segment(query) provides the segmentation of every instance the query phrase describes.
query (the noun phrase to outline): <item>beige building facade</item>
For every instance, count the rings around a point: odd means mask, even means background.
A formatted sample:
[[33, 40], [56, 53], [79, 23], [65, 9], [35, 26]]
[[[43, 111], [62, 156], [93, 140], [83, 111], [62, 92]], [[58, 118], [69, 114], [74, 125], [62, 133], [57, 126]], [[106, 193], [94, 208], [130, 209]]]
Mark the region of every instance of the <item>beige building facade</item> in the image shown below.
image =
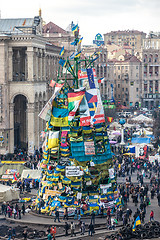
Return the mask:
[[46, 39], [42, 35], [42, 29], [41, 18], [39, 16], [32, 19], [0, 19], [0, 59], [1, 63], [0, 68], [0, 136], [1, 134], [0, 150], [0, 154], [13, 153], [15, 148], [20, 148], [28, 150], [29, 153], [34, 153], [34, 150], [39, 148], [42, 143], [42, 138], [40, 138], [40, 132], [45, 129], [45, 122], [38, 117], [38, 115], [44, 105], [51, 94], [52, 89], [49, 86], [50, 80], [55, 79], [57, 73], [60, 48], [46, 42]]
[[128, 46], [132, 48], [134, 52], [134, 54], [138, 57], [141, 53], [142, 46], [143, 42], [143, 40], [146, 36], [146, 33], [136, 30], [126, 30], [122, 31], [118, 30], [120, 31], [112, 31], [108, 33], [104, 34], [104, 41], [106, 46], [109, 43], [113, 43], [120, 46]]
[[142, 101], [143, 107], [150, 109], [152, 109], [159, 106], [160, 104], [160, 33], [150, 33], [148, 37], [143, 41], [143, 55], [142, 62], [143, 60], [142, 69], [143, 78], [142, 85]]
[[111, 81], [113, 77], [113, 92], [116, 105], [123, 105], [129, 107], [133, 107], [137, 106], [138, 107], [140, 106], [141, 98], [141, 91], [142, 87], [141, 86], [142, 82], [142, 78], [141, 61], [136, 58], [136, 57], [131, 55], [125, 56], [121, 55], [120, 57], [119, 55], [119, 60], [115, 59], [111, 60], [108, 61], [108, 72], [112, 72], [111, 78], [110, 81]]

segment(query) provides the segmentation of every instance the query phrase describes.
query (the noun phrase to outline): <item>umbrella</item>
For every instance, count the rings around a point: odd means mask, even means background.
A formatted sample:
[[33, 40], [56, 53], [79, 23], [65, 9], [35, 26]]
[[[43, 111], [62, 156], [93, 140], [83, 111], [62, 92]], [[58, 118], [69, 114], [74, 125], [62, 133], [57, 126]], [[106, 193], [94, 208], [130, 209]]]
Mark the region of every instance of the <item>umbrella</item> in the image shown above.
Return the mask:
[[117, 131], [111, 133], [114, 135], [121, 135], [121, 133]]
[[116, 144], [118, 142], [116, 141], [112, 141], [112, 140], [108, 142], [111, 144]]

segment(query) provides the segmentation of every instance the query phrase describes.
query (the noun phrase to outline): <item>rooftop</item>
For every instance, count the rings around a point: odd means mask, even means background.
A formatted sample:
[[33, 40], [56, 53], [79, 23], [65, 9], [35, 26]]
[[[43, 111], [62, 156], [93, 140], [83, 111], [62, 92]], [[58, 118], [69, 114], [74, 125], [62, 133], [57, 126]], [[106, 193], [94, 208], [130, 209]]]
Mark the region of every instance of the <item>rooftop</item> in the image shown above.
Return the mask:
[[119, 30], [117, 31], [112, 31], [108, 33], [104, 34], [105, 35], [110, 35], [123, 34], [128, 34], [126, 35], [130, 34], [132, 35], [133, 34], [147, 34], [142, 31], [134, 30]]
[[20, 34], [24, 33], [23, 29], [29, 28], [33, 28], [34, 26], [38, 26], [40, 22], [40, 20], [39, 15], [38, 17], [30, 18], [17, 18], [13, 19], [15, 18], [7, 19], [0, 19], [0, 33], [7, 34], [15, 33]]
[[49, 22], [49, 23], [43, 26], [43, 33], [57, 33], [66, 34], [67, 32], [63, 29], [52, 22]]

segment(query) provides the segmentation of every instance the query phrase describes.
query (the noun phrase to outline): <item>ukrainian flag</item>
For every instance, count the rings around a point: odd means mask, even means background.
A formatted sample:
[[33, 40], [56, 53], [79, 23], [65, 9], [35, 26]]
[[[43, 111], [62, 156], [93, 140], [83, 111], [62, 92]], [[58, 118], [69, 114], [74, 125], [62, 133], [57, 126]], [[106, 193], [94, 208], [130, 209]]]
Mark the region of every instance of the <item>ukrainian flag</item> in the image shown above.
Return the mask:
[[81, 56], [81, 51], [79, 51], [79, 52], [75, 54], [75, 58], [77, 58]]
[[135, 231], [136, 226], [140, 225], [141, 223], [140, 217], [138, 216], [135, 221], [133, 226], [132, 231]]
[[57, 165], [56, 168], [56, 170], [61, 172], [64, 171], [65, 171], [65, 166]]
[[54, 175], [55, 177], [60, 176], [61, 172], [56, 170], [54, 170]]
[[78, 31], [78, 27], [79, 29], [78, 25], [79, 24], [75, 25], [72, 27], [72, 32], [75, 33], [73, 32]]
[[80, 44], [82, 42], [83, 38], [83, 37], [78, 40], [78, 44]]
[[61, 57], [64, 53], [64, 46], [63, 46], [59, 54]]

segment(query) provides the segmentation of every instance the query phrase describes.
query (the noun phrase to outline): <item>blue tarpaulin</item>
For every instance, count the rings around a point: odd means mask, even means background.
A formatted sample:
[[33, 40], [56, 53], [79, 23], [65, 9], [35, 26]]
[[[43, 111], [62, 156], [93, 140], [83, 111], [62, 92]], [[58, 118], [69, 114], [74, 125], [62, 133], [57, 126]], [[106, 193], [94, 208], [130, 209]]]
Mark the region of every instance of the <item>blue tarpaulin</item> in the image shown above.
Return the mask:
[[145, 143], [146, 144], [151, 142], [151, 138], [146, 138], [138, 137], [140, 138], [136, 137], [138, 138], [132, 138], [131, 142], [134, 143], [140, 143], [138, 144]]

